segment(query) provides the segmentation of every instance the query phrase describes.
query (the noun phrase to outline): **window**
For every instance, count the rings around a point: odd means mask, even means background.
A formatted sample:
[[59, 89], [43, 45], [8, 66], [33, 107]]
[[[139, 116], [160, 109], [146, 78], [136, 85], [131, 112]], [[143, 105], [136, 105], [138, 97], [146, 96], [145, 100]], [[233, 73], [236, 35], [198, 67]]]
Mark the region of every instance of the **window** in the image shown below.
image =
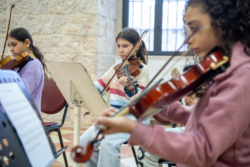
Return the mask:
[[[144, 41], [145, 42], [150, 55], [170, 55], [179, 48], [185, 39], [185, 35], [183, 27], [184, 27], [183, 20], [183, 16], [184, 8], [187, 0], [123, 0], [123, 28], [128, 27], [136, 29], [141, 35], [144, 30], [149, 30], [149, 33], [145, 36]], [[186, 46], [181, 49], [181, 51], [185, 51], [187, 47]]]

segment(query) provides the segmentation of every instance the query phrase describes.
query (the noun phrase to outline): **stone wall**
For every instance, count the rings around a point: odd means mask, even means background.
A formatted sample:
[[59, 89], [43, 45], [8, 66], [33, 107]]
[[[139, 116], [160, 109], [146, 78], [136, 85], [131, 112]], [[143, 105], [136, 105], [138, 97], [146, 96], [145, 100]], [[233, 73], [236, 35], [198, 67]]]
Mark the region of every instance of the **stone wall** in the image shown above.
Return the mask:
[[[11, 28], [24, 27], [31, 33], [34, 41], [34, 45], [38, 47], [44, 55], [47, 61], [56, 61], [79, 62], [85, 66], [94, 81], [104, 74], [115, 61], [116, 47], [115, 43], [117, 12], [117, 0], [0, 0], [0, 48], [1, 54], [4, 43], [9, 15], [10, 7], [14, 3], [16, 6], [13, 12]], [[81, 126], [89, 126], [95, 121], [95, 114], [91, 114], [81, 118]], [[42, 114], [43, 120], [60, 121], [62, 117], [62, 113], [52, 115], [48, 115]], [[65, 125], [68, 126], [73, 126], [74, 114], [73, 108], [68, 113]], [[9, 55], [8, 46], [5, 50], [6, 55]], [[105, 98], [108, 101], [107, 95]], [[84, 109], [81, 114], [84, 114]]]

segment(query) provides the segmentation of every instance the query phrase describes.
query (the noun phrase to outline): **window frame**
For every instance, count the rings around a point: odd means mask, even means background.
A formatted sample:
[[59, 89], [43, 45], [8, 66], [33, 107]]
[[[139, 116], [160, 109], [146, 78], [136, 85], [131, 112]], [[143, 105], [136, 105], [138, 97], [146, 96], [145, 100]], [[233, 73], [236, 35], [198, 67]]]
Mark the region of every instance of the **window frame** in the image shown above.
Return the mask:
[[[162, 12], [163, 12], [162, 8], [163, 4], [163, 0], [155, 0], [155, 17], [154, 34], [154, 51], [148, 51], [148, 54], [151, 55], [163, 55], [167, 56], [175, 54], [174, 53], [173, 51], [169, 52], [170, 51], [161, 51], [162, 31]], [[124, 28], [128, 27], [129, 20], [129, 0], [123, 0], [123, 4], [122, 21], [122, 28]], [[184, 52], [178, 52], [177, 56], [178, 55], [180, 55]], [[176, 46], [179, 47], [181, 46]]]

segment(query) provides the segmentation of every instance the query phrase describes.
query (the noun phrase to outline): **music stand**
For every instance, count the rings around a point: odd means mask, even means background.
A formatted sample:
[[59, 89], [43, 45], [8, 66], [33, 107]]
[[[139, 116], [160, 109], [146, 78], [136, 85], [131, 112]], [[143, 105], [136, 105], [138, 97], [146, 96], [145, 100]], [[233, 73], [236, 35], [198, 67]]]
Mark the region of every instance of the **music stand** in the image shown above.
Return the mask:
[[[16, 129], [14, 128], [9, 120], [5, 110], [0, 99], [0, 149], [0, 166], [7, 166], [4, 161], [8, 158], [8, 166], [19, 166], [32, 167], [21, 142], [16, 132]], [[41, 118], [39, 113], [27, 89], [23, 83], [20, 77], [16, 72], [9, 70], [0, 70], [0, 84], [16, 83], [22, 92], [29, 102], [31, 106], [37, 113], [37, 115], [43, 126], [42, 126], [45, 132], [51, 149], [54, 156], [54, 160], [50, 161], [50, 163], [46, 166], [50, 166], [56, 159], [61, 153], [65, 151], [67, 147], [64, 148], [56, 152], [55, 146], [54, 146]], [[6, 139], [7, 143], [8, 144], [4, 143], [2, 139]]]
[[74, 117], [74, 146], [79, 145], [80, 133], [80, 107], [81, 107], [89, 111], [89, 112], [98, 113], [107, 108], [107, 105], [97, 89], [87, 71], [81, 63], [75, 62], [65, 62], [47, 61], [46, 64], [49, 72], [66, 100], [70, 107], [75, 109]]

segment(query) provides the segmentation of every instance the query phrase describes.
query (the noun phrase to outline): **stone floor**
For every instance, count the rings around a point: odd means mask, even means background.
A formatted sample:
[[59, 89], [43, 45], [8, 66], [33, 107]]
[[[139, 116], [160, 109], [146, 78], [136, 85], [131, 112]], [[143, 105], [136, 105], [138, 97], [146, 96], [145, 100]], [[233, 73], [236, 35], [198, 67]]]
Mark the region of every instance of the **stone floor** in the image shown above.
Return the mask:
[[[73, 146], [73, 128], [67, 127], [62, 127], [61, 130], [63, 141], [65, 147], [67, 145], [68, 147], [66, 151], [67, 161], [68, 159], [68, 165], [71, 166], [73, 165], [73, 161], [70, 156], [70, 153]], [[121, 150], [121, 167], [136, 167], [136, 165], [131, 148], [132, 147], [126, 144], [123, 144]], [[56, 132], [52, 132], [50, 135], [53, 142], [55, 144], [56, 150], [59, 150], [61, 148], [58, 136]], [[52, 167], [64, 167], [64, 160], [62, 154], [61, 157], [60, 155], [55, 163], [53, 163]], [[81, 128], [81, 130], [80, 134], [81, 134], [87, 129], [85, 128]], [[171, 128], [171, 125], [166, 125], [168, 126], [163, 126], [166, 128]], [[135, 146], [136, 153], [139, 146]], [[84, 165], [80, 163], [79, 167], [84, 167]]]

